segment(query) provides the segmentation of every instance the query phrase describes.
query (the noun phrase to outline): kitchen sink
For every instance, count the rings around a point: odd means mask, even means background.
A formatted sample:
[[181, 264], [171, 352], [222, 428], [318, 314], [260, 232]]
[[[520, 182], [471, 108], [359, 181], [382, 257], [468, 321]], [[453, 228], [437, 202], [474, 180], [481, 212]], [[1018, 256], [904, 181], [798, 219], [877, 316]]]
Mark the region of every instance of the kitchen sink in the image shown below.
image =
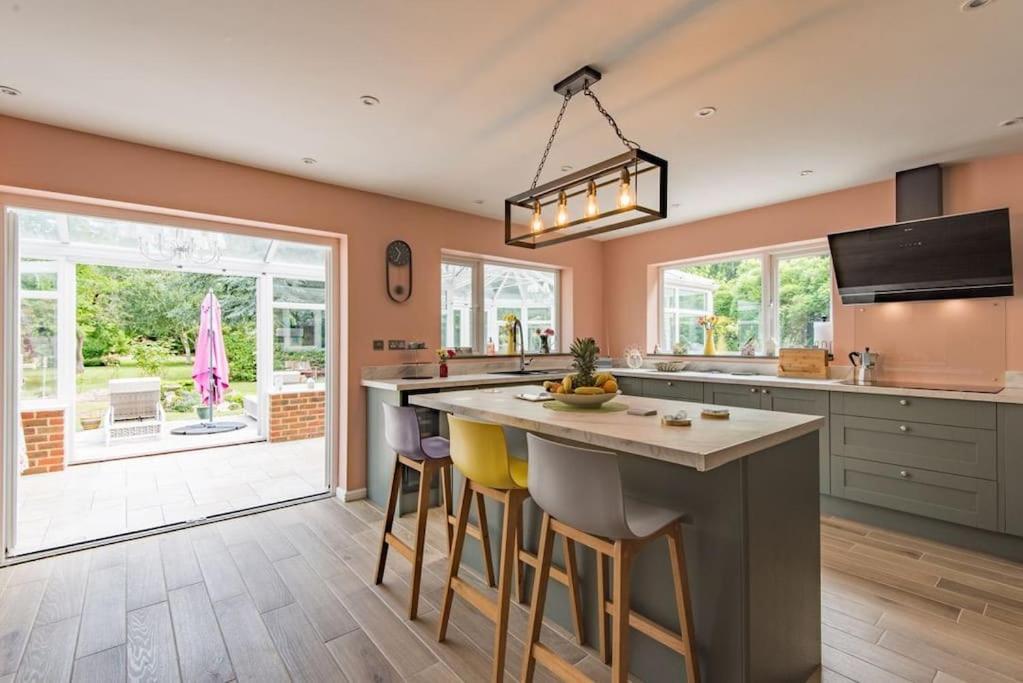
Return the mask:
[[493, 371], [486, 374], [497, 375], [514, 375], [518, 376], [531, 375], [556, 375], [563, 371], [552, 369], [532, 369], [534, 370], [527, 369], [525, 370]]

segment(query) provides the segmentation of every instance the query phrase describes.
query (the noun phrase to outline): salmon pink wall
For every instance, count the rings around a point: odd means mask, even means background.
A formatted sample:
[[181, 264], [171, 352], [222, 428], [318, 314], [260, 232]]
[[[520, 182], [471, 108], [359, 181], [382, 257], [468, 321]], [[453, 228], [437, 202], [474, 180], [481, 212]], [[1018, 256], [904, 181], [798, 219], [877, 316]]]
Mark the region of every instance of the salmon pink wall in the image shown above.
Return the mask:
[[[834, 291], [835, 353], [840, 362], [850, 350], [867, 343], [884, 352], [884, 346], [903, 349], [894, 363], [904, 362], [906, 371], [925, 367], [978, 381], [1007, 369], [1023, 371], [1023, 154], [977, 160], [945, 167], [945, 213], [955, 213], [1008, 206], [1011, 214], [1017, 296], [1007, 300], [967, 300], [953, 304], [892, 304], [864, 307], [843, 306]], [[605, 244], [604, 278], [606, 339], [612, 351], [619, 354], [626, 345], [638, 344], [650, 351], [656, 339], [656, 265], [679, 260], [821, 238], [829, 233], [894, 222], [894, 180], [880, 182], [713, 218], [616, 240]], [[966, 320], [992, 321], [976, 330], [969, 344], [936, 345], [933, 340], [947, 338], [949, 328]], [[892, 307], [911, 307], [913, 323], [885, 328], [883, 339], [876, 340], [880, 317], [911, 319]], [[993, 315], [989, 310], [994, 305], [1005, 305], [1005, 314]]]
[[[343, 443], [339, 487], [352, 491], [365, 486], [365, 398], [359, 382], [362, 366], [399, 363], [408, 359], [400, 352], [372, 352], [372, 339], [422, 339], [433, 349], [439, 344], [440, 260], [444, 249], [523, 260], [564, 268], [563, 299], [572, 303], [562, 311], [564, 331], [601, 338], [603, 332], [601, 279], [588, 280], [585, 287], [575, 286], [574, 274], [594, 272], [593, 264], [601, 262], [602, 244], [584, 241], [533, 251], [503, 245], [503, 223], [464, 213], [200, 157], [0, 116], [0, 185], [152, 207], [300, 227], [347, 236], [348, 317], [348, 382], [342, 403], [348, 417], [347, 450]], [[385, 294], [384, 248], [392, 239], [403, 239], [411, 245], [414, 257], [414, 286], [412, 298], [405, 304], [393, 303]]]

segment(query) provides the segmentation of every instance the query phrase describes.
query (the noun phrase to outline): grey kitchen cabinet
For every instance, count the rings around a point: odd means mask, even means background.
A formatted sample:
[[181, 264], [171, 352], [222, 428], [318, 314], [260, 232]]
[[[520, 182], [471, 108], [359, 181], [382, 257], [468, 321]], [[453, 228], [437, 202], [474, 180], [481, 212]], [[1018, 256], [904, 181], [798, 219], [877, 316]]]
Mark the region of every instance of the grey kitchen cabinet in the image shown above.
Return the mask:
[[964, 525], [990, 530], [997, 530], [997, 482], [841, 456], [832, 456], [832, 494], [847, 499]]
[[746, 385], [709, 383], [705, 383], [703, 400], [705, 403], [745, 408], [761, 409], [761, 387]]
[[644, 380], [640, 379], [641, 378], [617, 376], [616, 378], [618, 383], [619, 389], [624, 395], [639, 396], [643, 396], [643, 386]]
[[694, 402], [703, 402], [703, 396], [704, 392], [703, 383], [699, 382], [673, 380], [643, 379], [642, 391], [644, 396]]
[[996, 429], [996, 411], [994, 403], [936, 398], [923, 398], [893, 395], [857, 393], [836, 392], [832, 399], [831, 409], [833, 413], [856, 416], [911, 421], [941, 425], [978, 428], [983, 429]]
[[1023, 537], [1023, 405], [1010, 405], [1004, 404], [998, 406], [999, 464], [999, 477], [1001, 492], [1003, 520], [1003, 532]]
[[917, 422], [843, 415], [835, 415], [831, 417], [832, 452], [837, 455], [965, 476], [994, 480], [997, 476], [997, 454], [996, 433], [992, 430], [941, 425]]
[[831, 487], [830, 466], [831, 462], [830, 453], [831, 426], [829, 405], [830, 401], [829, 392], [816, 390], [785, 388], [760, 387], [761, 409], [791, 413], [817, 415], [825, 418], [825, 425], [819, 430], [820, 486], [820, 493], [830, 493]]

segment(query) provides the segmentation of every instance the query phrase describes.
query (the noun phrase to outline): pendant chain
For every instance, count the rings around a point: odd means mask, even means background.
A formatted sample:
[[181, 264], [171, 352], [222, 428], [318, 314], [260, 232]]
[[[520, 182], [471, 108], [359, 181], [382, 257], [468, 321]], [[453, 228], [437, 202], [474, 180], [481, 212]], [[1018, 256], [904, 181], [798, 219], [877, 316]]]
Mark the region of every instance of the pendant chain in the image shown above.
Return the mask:
[[[572, 95], [570, 94], [565, 96], [533, 179], [530, 190], [535, 189], [547, 160], [567, 107]], [[640, 148], [638, 144], [625, 137], [612, 115], [604, 108], [594, 92], [589, 87], [585, 87], [582, 92], [593, 101], [598, 111], [605, 119], [616, 135], [626, 148], [631, 150]]]

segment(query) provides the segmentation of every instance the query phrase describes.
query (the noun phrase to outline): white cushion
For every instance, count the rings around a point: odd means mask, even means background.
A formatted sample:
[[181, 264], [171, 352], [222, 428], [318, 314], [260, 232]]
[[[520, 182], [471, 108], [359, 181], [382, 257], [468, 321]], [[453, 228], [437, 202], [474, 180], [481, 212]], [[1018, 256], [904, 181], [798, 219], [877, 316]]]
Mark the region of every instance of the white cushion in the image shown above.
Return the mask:
[[110, 393], [129, 393], [151, 391], [159, 391], [161, 380], [156, 377], [145, 377], [139, 378], [111, 379], [108, 383], [108, 389]]

